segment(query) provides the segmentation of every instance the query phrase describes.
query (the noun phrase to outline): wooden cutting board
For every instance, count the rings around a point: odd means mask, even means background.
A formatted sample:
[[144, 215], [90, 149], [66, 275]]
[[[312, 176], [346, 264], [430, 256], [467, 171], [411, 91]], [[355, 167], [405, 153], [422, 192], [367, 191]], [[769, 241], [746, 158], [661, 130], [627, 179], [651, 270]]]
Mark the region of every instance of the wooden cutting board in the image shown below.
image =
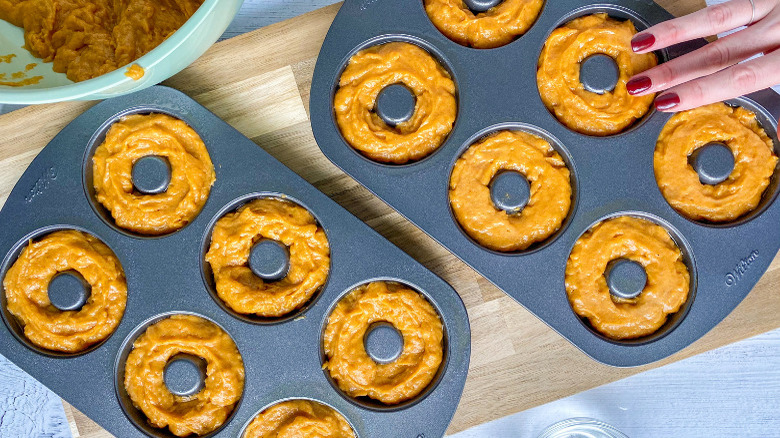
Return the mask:
[[[289, 167], [454, 286], [467, 305], [472, 329], [472, 353], [470, 371], [461, 402], [448, 431], [454, 433], [475, 425], [530, 408], [739, 340], [780, 327], [780, 257], [775, 258], [767, 273], [743, 303], [720, 325], [687, 349], [659, 363], [632, 369], [616, 369], [596, 363], [398, 214], [340, 171], [323, 156], [313, 138], [308, 117], [309, 88], [318, 50], [340, 5], [333, 5], [302, 16], [218, 43], [194, 64], [165, 83], [185, 92], [232, 125]], [[58, 131], [92, 104], [81, 102], [70, 102], [26, 108], [0, 117], [0, 205], [4, 203], [13, 186], [30, 162]], [[110, 435], [66, 403], [74, 436], [104, 437]], [[674, 14], [680, 15], [704, 7], [704, 0], [658, 1]]]

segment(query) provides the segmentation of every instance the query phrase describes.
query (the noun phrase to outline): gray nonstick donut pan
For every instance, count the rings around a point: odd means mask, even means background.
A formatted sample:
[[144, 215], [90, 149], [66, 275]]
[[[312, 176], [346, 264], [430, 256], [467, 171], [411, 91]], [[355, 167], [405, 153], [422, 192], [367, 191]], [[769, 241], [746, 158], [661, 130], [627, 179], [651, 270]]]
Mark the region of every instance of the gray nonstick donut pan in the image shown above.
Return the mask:
[[[159, 86], [99, 103], [68, 124], [34, 160], [11, 193], [0, 214], [0, 248], [3, 252], [2, 276], [29, 241], [57, 229], [72, 228], [88, 232], [106, 243], [120, 259], [127, 278], [128, 296], [126, 311], [117, 330], [105, 341], [82, 354], [66, 355], [39, 350], [25, 339], [15, 318], [7, 312], [4, 291], [2, 295], [4, 324], [0, 324], [0, 352], [116, 436], [171, 436], [169, 431], [151, 428], [123, 391], [123, 365], [133, 341], [147, 326], [173, 313], [198, 314], [220, 325], [234, 340], [242, 356], [246, 373], [244, 393], [232, 417], [214, 435], [237, 437], [256, 414], [273, 403], [292, 398], [314, 399], [334, 408], [349, 421], [360, 438], [394, 436], [415, 438], [442, 436], [454, 413], [464, 386], [470, 355], [470, 330], [465, 307], [456, 292], [444, 282], [195, 101], [173, 89]], [[335, 302], [355, 287], [375, 279], [401, 282], [423, 293], [440, 314], [445, 330], [445, 356], [441, 367], [430, 387], [415, 399], [390, 407], [343, 395], [323, 370], [322, 332]], [[328, 282], [305, 308], [279, 321], [256, 320], [231, 313], [214, 294], [212, 278], [204, 259], [214, 221], [251, 199], [267, 196], [281, 197], [299, 203], [314, 215], [327, 234], [332, 255]], [[214, 164], [217, 178], [204, 209], [189, 225], [174, 233], [158, 237], [141, 237], [119, 230], [94, 199], [90, 183], [91, 155], [111, 124], [126, 114], [164, 113], [182, 119], [202, 137]], [[185, 395], [198, 389], [202, 364], [185, 356], [174, 358], [166, 369], [165, 380], [171, 390]], [[254, 270], [276, 277], [280, 259], [284, 265], [284, 252], [264, 244], [252, 256]], [[384, 329], [365, 344], [370, 354], [377, 354], [379, 362], [391, 359], [399, 339]], [[59, 306], [73, 306], [72, 288], [79, 281], [57, 280], [52, 297]], [[136, 185], [154, 191], [162, 177], [145, 168], [166, 169], [151, 162], [138, 169]]]
[[[653, 111], [623, 133], [605, 137], [584, 136], [565, 127], [544, 106], [536, 85], [537, 62], [546, 38], [557, 27], [577, 17], [602, 11], [617, 19], [631, 19], [639, 30], [673, 17], [651, 0], [610, 1], [594, 4], [581, 0], [548, 0], [535, 24], [523, 36], [500, 48], [480, 50], [461, 46], [440, 33], [431, 23], [420, 0], [346, 0], [325, 38], [314, 72], [310, 104], [313, 132], [321, 149], [330, 160], [594, 359], [612, 366], [636, 366], [658, 361], [684, 348], [712, 329], [743, 300], [770, 264], [780, 245], [780, 209], [777, 170], [756, 211], [732, 223], [714, 224], [689, 220], [677, 213], [662, 196], [654, 177], [653, 154], [657, 137], [671, 115]], [[628, 341], [613, 341], [600, 335], [572, 311], [565, 289], [565, 266], [576, 239], [598, 221], [622, 214], [644, 217], [664, 226], [680, 247], [691, 274], [691, 291], [686, 305], [652, 336]], [[431, 155], [409, 165], [385, 165], [368, 159], [346, 144], [334, 119], [333, 98], [341, 74], [350, 57], [361, 49], [392, 41], [406, 41], [427, 49], [452, 75], [457, 88], [458, 112], [454, 127], [445, 143]], [[448, 198], [449, 177], [455, 161], [470, 144], [499, 129], [523, 129], [547, 139], [559, 152], [572, 172], [573, 200], [569, 216], [556, 234], [528, 250], [515, 253], [500, 253], [485, 249], [466, 235], [452, 216]], [[753, 110], [780, 152], [776, 136], [777, 117], [780, 112], [780, 98], [770, 89], [727, 102]], [[614, 86], [614, 66], [597, 58], [582, 64], [585, 87], [595, 92]], [[517, 188], [497, 196], [508, 201], [503, 209], [521, 208], [528, 195], [517, 182], [501, 181], [497, 186]], [[697, 163], [705, 178], [716, 177], [725, 165], [714, 150]], [[657, 53], [662, 62], [704, 45], [704, 40], [679, 45]], [[629, 277], [610, 282], [636, 288], [635, 268], [617, 269]], [[404, 108], [375, 108], [378, 116], [405, 114]], [[409, 99], [383, 99], [400, 103]]]

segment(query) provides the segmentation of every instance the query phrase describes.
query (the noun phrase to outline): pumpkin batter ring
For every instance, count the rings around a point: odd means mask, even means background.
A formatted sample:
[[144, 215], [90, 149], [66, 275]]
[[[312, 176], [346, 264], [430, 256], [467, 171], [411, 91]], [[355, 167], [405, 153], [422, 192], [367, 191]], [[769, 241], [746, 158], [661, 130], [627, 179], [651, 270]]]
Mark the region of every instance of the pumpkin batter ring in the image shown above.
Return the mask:
[[[595, 225], [576, 241], [567, 262], [565, 284], [569, 300], [575, 313], [589, 320], [594, 329], [610, 338], [619, 340], [643, 337], [655, 332], [667, 321], [667, 315], [677, 312], [687, 300], [690, 286], [690, 276], [681, 252], [669, 234], [663, 227], [645, 219], [627, 216], [622, 216], [605, 220]], [[629, 259], [643, 266], [647, 276], [646, 286], [635, 299], [624, 299], [613, 296], [610, 292], [605, 275], [609, 262], [622, 258]]]
[[277, 403], [267, 408], [257, 415], [246, 428], [242, 438], [280, 438], [307, 437], [340, 438], [355, 438], [355, 434], [351, 426], [343, 416], [332, 408], [318, 402], [304, 399], [296, 399]]
[[[742, 107], [731, 107], [723, 103], [717, 103], [675, 114], [662, 129], [654, 153], [654, 167], [656, 179], [664, 198], [679, 212], [690, 219], [722, 222], [734, 220], [752, 211], [758, 206], [776, 168], [778, 158], [774, 152], [772, 140], [758, 122], [754, 113]], [[716, 185], [702, 184], [696, 171], [689, 165], [688, 157], [698, 149], [711, 143], [723, 143], [730, 149], [734, 157], [734, 168], [726, 180]]]
[[[24, 335], [32, 343], [42, 348], [67, 353], [79, 352], [102, 341], [112, 334], [123, 316], [127, 298], [127, 286], [123, 270], [118, 259], [106, 245], [91, 235], [75, 230], [61, 230], [47, 235], [35, 242], [30, 242], [21, 252], [18, 258], [8, 270], [3, 281], [8, 311], [17, 318], [24, 327]], [[75, 269], [91, 286], [91, 293], [86, 303], [78, 310], [60, 311], [50, 303], [48, 295], [48, 283], [59, 273]]]
[[[346, 142], [369, 158], [380, 162], [401, 164], [425, 158], [442, 144], [451, 131], [456, 117], [457, 105], [455, 94], [455, 85], [448, 72], [425, 50], [413, 44], [402, 42], [391, 42], [364, 49], [353, 55], [341, 76], [334, 100], [336, 122]], [[416, 96], [415, 110], [411, 118], [393, 127], [386, 124], [375, 112], [375, 105], [380, 92], [392, 84], [403, 84]]]
[[[167, 428], [176, 436], [186, 436], [190, 434], [204, 435], [220, 427], [230, 415], [243, 392], [245, 372], [241, 356], [231, 337], [217, 325], [201, 317], [185, 314], [175, 314], [151, 325], [134, 342], [125, 364], [124, 386], [135, 407], [143, 411], [152, 427]], [[200, 357], [206, 361], [206, 377], [203, 389], [195, 395], [182, 396], [171, 393], [164, 382], [164, 371], [169, 360], [180, 353]]]
[[[133, 232], [148, 235], [160, 235], [178, 230], [193, 220], [201, 210], [206, 202], [215, 179], [214, 168], [205, 145], [196, 132], [183, 121], [163, 114], [136, 115], [124, 116], [110, 127], [102, 144], [97, 147], [93, 156], [93, 184], [97, 201], [110, 211], [117, 226]], [[159, 156], [167, 159], [171, 168], [170, 182], [165, 192], [157, 194], [145, 194], [135, 191], [132, 178], [132, 169], [137, 160], [148, 156]]]
[[[306, 209], [289, 201], [272, 198], [260, 198], [252, 201], [219, 219], [214, 227], [209, 249], [205, 257], [212, 270], [218, 296], [233, 310], [242, 314], [253, 314], [263, 317], [280, 317], [288, 314], [304, 305], [326, 282], [330, 266], [329, 244], [325, 233], [316, 220]], [[255, 243], [264, 238], [276, 241], [286, 246], [289, 251], [289, 272], [279, 281], [265, 282], [251, 271], [248, 262], [251, 250]]]
[[481, 49], [496, 48], [510, 43], [517, 37], [524, 34], [535, 22], [544, 4], [544, 0], [505, 0], [496, 6], [484, 12], [475, 14], [466, 6], [462, 0], [425, 0], [425, 9], [432, 23], [446, 36], [459, 44]]
[[[629, 95], [625, 84], [633, 75], [657, 66], [657, 59], [654, 53], [637, 54], [632, 51], [630, 41], [636, 31], [632, 21], [622, 22], [609, 17], [604, 12], [577, 18], [554, 30], [547, 39], [538, 62], [537, 83], [541, 98], [547, 108], [567, 127], [583, 134], [603, 136], [619, 133], [634, 123], [648, 112], [654, 100], [654, 94], [635, 96]], [[580, 64], [591, 55], [607, 55], [614, 59], [620, 73], [613, 91], [599, 94], [586, 90], [580, 79]]]
[[[435, 377], [443, 359], [443, 326], [435, 309], [420, 293], [398, 283], [378, 281], [358, 287], [339, 301], [328, 319], [323, 341], [324, 351], [327, 357], [324, 367], [343, 392], [352, 397], [369, 397], [389, 405], [397, 404], [415, 397], [425, 390]], [[376, 322], [386, 322], [392, 324], [403, 336], [403, 349], [399, 357], [390, 363], [378, 364], [365, 351], [364, 338], [369, 327]]]
[[[543, 241], [559, 229], [570, 211], [572, 191], [569, 171], [563, 159], [547, 141], [535, 135], [521, 131], [500, 131], [469, 147], [457, 161], [451, 174], [449, 197], [453, 212], [458, 222], [468, 235], [487, 248], [499, 251], [515, 251], [524, 250], [534, 243]], [[528, 180], [531, 187], [531, 198], [520, 213], [510, 214], [495, 207], [491, 199], [490, 183], [497, 174], [506, 170], [522, 173]]]

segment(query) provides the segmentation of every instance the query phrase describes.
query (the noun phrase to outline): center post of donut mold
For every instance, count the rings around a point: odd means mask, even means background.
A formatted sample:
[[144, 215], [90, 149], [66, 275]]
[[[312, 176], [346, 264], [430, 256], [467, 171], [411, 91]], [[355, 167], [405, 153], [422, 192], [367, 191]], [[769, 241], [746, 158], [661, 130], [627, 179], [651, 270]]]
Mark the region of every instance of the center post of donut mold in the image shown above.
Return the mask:
[[635, 261], [624, 258], [620, 258], [610, 262], [607, 267], [605, 274], [610, 293], [617, 298], [626, 299], [633, 299], [639, 296], [644, 289], [647, 283], [647, 275], [643, 266]]
[[158, 194], [163, 193], [167, 190], [171, 180], [171, 168], [170, 163], [167, 158], [154, 155], [139, 158], [132, 166], [132, 180], [134, 188], [139, 192], [146, 194]]
[[409, 120], [414, 114], [416, 103], [416, 98], [412, 91], [404, 85], [399, 83], [392, 84], [382, 89], [377, 97], [376, 104], [376, 114], [389, 126], [394, 127]]
[[526, 177], [520, 172], [510, 170], [500, 172], [494, 176], [490, 183], [490, 193], [492, 202], [497, 209], [505, 211], [508, 214], [516, 214], [521, 212], [529, 202], [531, 194], [530, 189], [530, 184]]
[[184, 353], [180, 353], [172, 357], [167, 363], [165, 367], [163, 376], [165, 385], [171, 393], [179, 396], [186, 397], [194, 395], [200, 392], [205, 387], [206, 371], [206, 362], [202, 358], [192, 355]]
[[387, 322], [375, 322], [368, 327], [364, 339], [364, 347], [367, 353], [372, 360], [379, 364], [385, 364], [390, 363], [398, 359], [403, 351], [404, 341], [400, 332], [391, 324]]
[[74, 270], [67, 270], [59, 273], [53, 277], [49, 283], [47, 290], [49, 300], [53, 306], [62, 311], [78, 311], [85, 305], [91, 295], [91, 286], [80, 273]]
[[290, 260], [289, 249], [284, 245], [274, 240], [268, 239], [261, 239], [250, 249], [249, 266], [251, 271], [257, 276], [266, 281], [276, 281], [280, 280], [286, 276], [290, 267]]
[[474, 13], [476, 14], [488, 11], [488, 10], [501, 4], [505, 0], [464, 0], [465, 5]]
[[619, 70], [616, 62], [612, 57], [604, 54], [594, 54], [584, 59], [580, 64], [580, 81], [587, 91], [602, 95], [613, 91], [617, 84], [619, 76]]
[[699, 176], [699, 179], [702, 184], [715, 185], [719, 184], [727, 179], [734, 169], [735, 165], [735, 159], [731, 150], [726, 144], [719, 142], [711, 142], [699, 148], [691, 154], [688, 158], [689, 163], [694, 169]]

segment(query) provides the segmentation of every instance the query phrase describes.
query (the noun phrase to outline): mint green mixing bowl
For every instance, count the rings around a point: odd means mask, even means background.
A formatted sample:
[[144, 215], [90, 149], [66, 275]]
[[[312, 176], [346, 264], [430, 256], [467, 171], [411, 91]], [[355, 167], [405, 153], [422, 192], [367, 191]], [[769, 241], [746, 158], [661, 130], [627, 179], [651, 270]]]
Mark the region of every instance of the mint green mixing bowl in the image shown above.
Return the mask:
[[36, 104], [72, 100], [92, 100], [109, 98], [137, 91], [161, 82], [182, 70], [204, 53], [224, 32], [242, 5], [243, 0], [206, 0], [189, 20], [177, 31], [157, 47], [136, 61], [145, 71], [144, 77], [136, 81], [124, 75], [128, 67], [124, 67], [92, 79], [80, 82], [71, 82], [63, 73], [55, 73], [52, 69], [52, 63], [44, 63], [22, 48], [24, 42], [22, 29], [0, 20], [0, 56], [15, 54], [10, 63], [0, 62], [0, 73], [5, 73], [6, 81], [11, 79], [13, 73], [23, 71], [28, 64], [37, 63], [36, 67], [26, 72], [27, 77], [42, 76], [42, 80], [37, 84], [22, 87], [0, 86], [0, 104]]

